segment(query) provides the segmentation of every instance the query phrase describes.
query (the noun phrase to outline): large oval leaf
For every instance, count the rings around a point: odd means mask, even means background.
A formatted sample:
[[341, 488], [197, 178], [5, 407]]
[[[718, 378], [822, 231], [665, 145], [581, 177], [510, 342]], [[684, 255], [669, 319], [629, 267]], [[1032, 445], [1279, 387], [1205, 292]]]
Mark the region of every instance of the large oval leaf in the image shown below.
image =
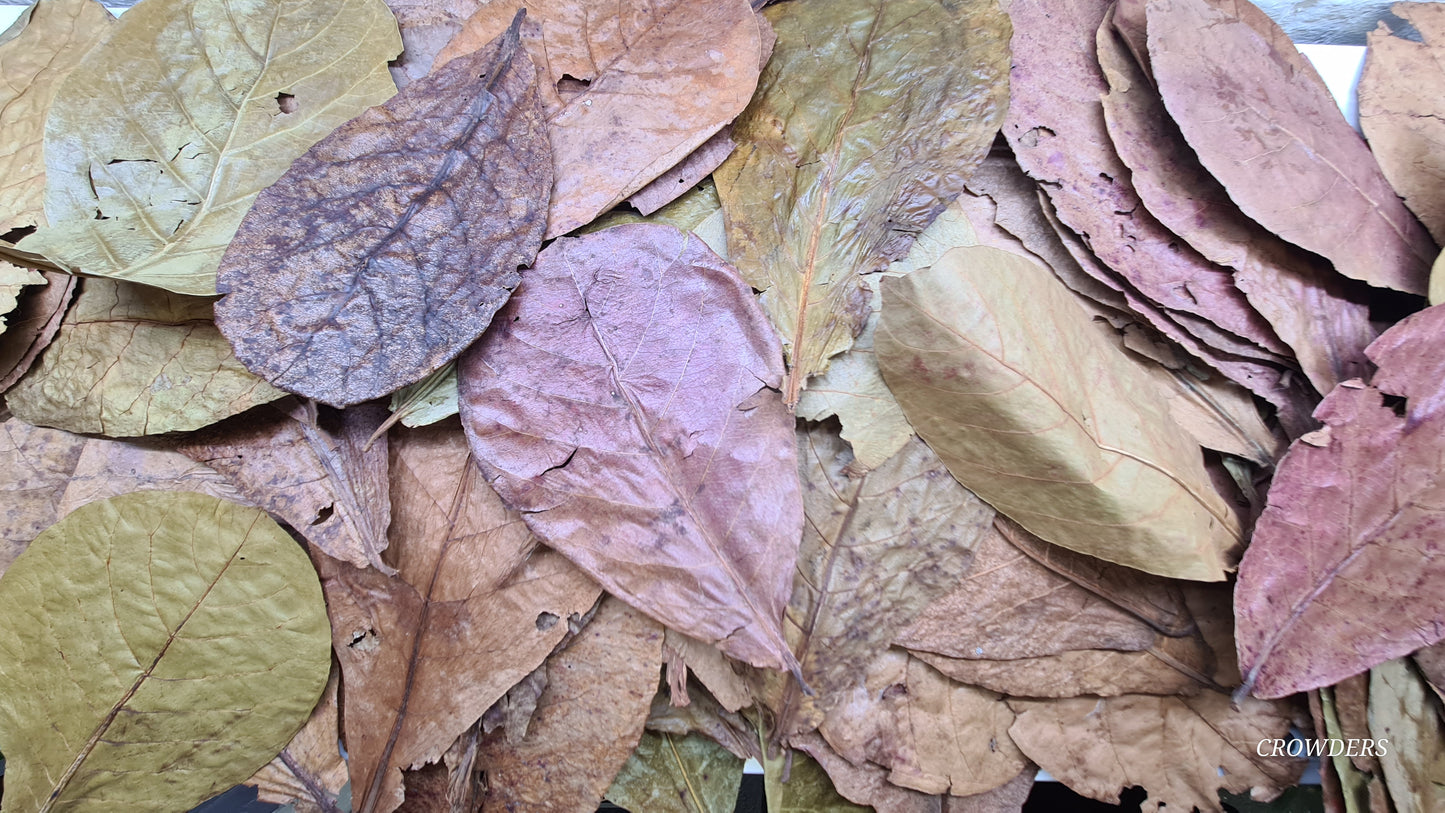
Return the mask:
[[199, 295], [214, 294], [214, 270], [256, 194], [277, 180], [295, 158], [340, 124], [396, 92], [386, 65], [401, 49], [394, 19], [382, 0], [343, 0], [333, 3], [281, 0], [236, 3], [223, 0], [149, 0], [125, 14], [106, 43], [88, 53], [57, 92], [46, 126], [46, 215], [51, 227], [25, 240], [25, 246], [69, 267]]
[[0, 745], [6, 757], [5, 810], [99, 811], [123, 809], [185, 809], [252, 775], [278, 752], [305, 721], [326, 683], [330, 662], [328, 625], [319, 582], [302, 549], [261, 511], [198, 494], [145, 491], [85, 505], [39, 536], [0, 579]]
[[883, 280], [883, 309], [876, 341], [879, 366], [911, 423], [965, 486], [1033, 533], [1054, 544], [1151, 573], [1200, 580], [1222, 580], [1225, 553], [1240, 543], [1238, 521], [1210, 484], [1198, 447], [1170, 420], [1153, 382], [1095, 330], [1070, 293], [1040, 266], [1019, 255], [985, 247], [955, 248], [929, 269]]
[[762, 667], [784, 668], [795, 663], [780, 630], [803, 521], [796, 467], [793, 420], [778, 395], [783, 370], [779, 346], [747, 285], [695, 237], [666, 226], [637, 223], [555, 243], [542, 253], [486, 336], [460, 360], [462, 418], [479, 462], [497, 490], [543, 540], [575, 561], [606, 589], [673, 628], [718, 646], [729, 655]]

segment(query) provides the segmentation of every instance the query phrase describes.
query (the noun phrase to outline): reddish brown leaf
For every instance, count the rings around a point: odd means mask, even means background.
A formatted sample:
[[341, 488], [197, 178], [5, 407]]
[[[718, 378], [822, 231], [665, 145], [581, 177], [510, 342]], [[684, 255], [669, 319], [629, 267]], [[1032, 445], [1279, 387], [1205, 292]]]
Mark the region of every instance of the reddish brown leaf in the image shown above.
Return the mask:
[[1104, 115], [1115, 150], [1130, 170], [1132, 182], [1148, 211], [1212, 262], [1235, 269], [1234, 282], [1292, 350], [1319, 393], [1328, 392], [1336, 383], [1368, 372], [1363, 349], [1375, 336], [1364, 299], [1318, 258], [1280, 240], [1241, 213], [1221, 184], [1203, 167], [1170, 118], [1143, 71], [1130, 56], [1106, 19], [1098, 32], [1098, 59], [1111, 88], [1103, 98]]
[[321, 553], [359, 568], [373, 567], [389, 575], [396, 572], [380, 558], [387, 545], [387, 530], [391, 520], [388, 495], [387, 446], [384, 434], [368, 447], [370, 436], [386, 417], [385, 409], [372, 405], [340, 412], [289, 399], [256, 409], [193, 436], [179, 447], [180, 452], [225, 474], [244, 495], [297, 530]]
[[1149, 0], [1147, 26], [1152, 69], [1165, 104], [1202, 163], [1221, 182], [1244, 213], [1283, 238], [1330, 260], [1341, 274], [1376, 285], [1424, 295], [1430, 266], [1437, 252], [1429, 236], [1396, 196], [1364, 143], [1345, 120], [1321, 79], [1275, 23], [1250, 3], [1239, 0]]
[[556, 179], [546, 233], [548, 239], [573, 231], [625, 199], [686, 158], [744, 110], [757, 84], [763, 40], [758, 19], [745, 0], [670, 0], [601, 4], [572, 0], [497, 0], [480, 9], [438, 60], [439, 65], [502, 33], [518, 8], [526, 6], [529, 16], [522, 42], [542, 75], [541, 94], [549, 125]]
[[541, 697], [526, 739], [511, 747], [494, 734], [482, 742], [478, 760], [487, 773], [488, 788], [482, 813], [525, 811], [532, 813], [590, 813], [598, 807], [611, 782], [640, 741], [660, 672], [662, 627], [615, 598], [609, 597], [576, 639], [547, 661], [548, 685]]
[[[1331, 392], [1314, 414], [1326, 427], [1295, 442], [1278, 467], [1265, 508], [1241, 565], [1235, 603], [1239, 655], [1246, 687], [1261, 697], [1278, 697], [1331, 683], [1438, 641], [1445, 635], [1445, 605], [1440, 586], [1445, 583], [1445, 479], [1440, 476], [1445, 464], [1445, 307], [1437, 306], [1411, 316], [1382, 335], [1366, 352], [1380, 368], [1371, 387], [1350, 381]], [[1404, 396], [1403, 414], [1395, 413], [1385, 396]]]
[[520, 47], [515, 26], [508, 34], [343, 125], [297, 160], [280, 180], [262, 193], [239, 228], [218, 269], [217, 290], [226, 295], [215, 306], [217, 324], [248, 368], [282, 388], [338, 406], [360, 403], [414, 382], [448, 362], [480, 335], [520, 279], [517, 270], [531, 263], [540, 243], [552, 172], [544, 119], [535, 94], [536, 72]]
[[779, 344], [747, 285], [695, 237], [665, 226], [637, 224], [558, 241], [544, 251], [488, 334], [459, 363], [462, 416], [477, 458], [494, 486], [548, 544], [564, 553], [612, 592], [670, 627], [718, 646], [729, 655], [761, 667], [786, 668], [795, 664], [780, 629], [802, 525], [792, 419], [778, 394], [783, 372]]
[[398, 573], [394, 578], [317, 556], [332, 622], [333, 644], [343, 668], [344, 724], [356, 810], [387, 812], [401, 803], [401, 768], [434, 761], [505, 692], [540, 664], [568, 631], [567, 618], [588, 611], [599, 593], [595, 585], [560, 556], [540, 548], [515, 513], [508, 511], [480, 478], [455, 421], [396, 434], [391, 445], [392, 503], [391, 550]]

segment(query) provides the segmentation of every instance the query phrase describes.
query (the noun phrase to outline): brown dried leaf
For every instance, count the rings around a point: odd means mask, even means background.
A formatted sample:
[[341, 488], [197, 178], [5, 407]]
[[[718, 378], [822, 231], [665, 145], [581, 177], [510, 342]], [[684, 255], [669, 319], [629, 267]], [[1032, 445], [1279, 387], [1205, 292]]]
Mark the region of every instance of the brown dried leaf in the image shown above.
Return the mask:
[[669, 692], [660, 692], [654, 697], [646, 725], [647, 730], [679, 736], [695, 733], [704, 735], [740, 759], [756, 758], [761, 760], [763, 756], [758, 733], [746, 718], [721, 706], [711, 694], [694, 683], [691, 688], [688, 706], [678, 706], [669, 701]]
[[[1144, 296], [1169, 312], [1196, 316], [1216, 326], [1219, 336], [1198, 335], [1201, 340], [1223, 350], [1263, 359], [1289, 353], [1265, 320], [1249, 306], [1227, 269], [1214, 265], [1180, 242], [1144, 209], [1129, 179], [1129, 172], [1112, 149], [1101, 112], [1100, 96], [1109, 89], [1094, 57], [1095, 35], [1112, 0], [1010, 0], [1007, 7], [1014, 24], [1011, 104], [1003, 130], [1023, 169], [1044, 185], [1062, 221], [1085, 238], [1095, 254]], [[1239, 338], [1255, 346], [1234, 344]]]
[[[834, 751], [817, 731], [792, 737], [791, 744], [800, 751], [769, 762], [783, 763], [790, 771], [789, 781], [784, 783], [769, 775], [772, 765], [764, 762], [765, 780], [771, 813], [866, 813], [859, 805], [866, 805], [879, 813], [941, 813], [942, 797], [905, 788], [889, 783], [887, 770], [869, 763], [854, 765]], [[778, 807], [771, 806], [775, 794], [783, 799]]]
[[942, 461], [917, 438], [879, 467], [860, 476], [849, 476], [853, 455], [831, 427], [817, 426], [799, 433], [799, 474], [804, 484], [805, 527], [783, 631], [801, 666], [801, 678], [811, 691], [805, 694], [797, 680], [789, 679], [767, 698], [783, 736], [814, 729], [827, 713], [862, 684], [864, 671], [886, 650], [894, 636], [934, 599], [945, 594], [970, 567], [975, 545], [991, 530], [994, 511], [950, 476]]
[[234, 502], [248, 503], [220, 473], [189, 460], [163, 441], [116, 441], [100, 438], [88, 438], [58, 430], [35, 427], [13, 418], [0, 423], [0, 536], [0, 573], [42, 531], [83, 504], [134, 491], [196, 491]]
[[565, 618], [588, 611], [598, 595], [597, 587], [561, 557], [538, 546], [515, 513], [508, 511], [480, 478], [454, 421], [395, 434], [391, 444], [392, 501], [391, 549], [399, 576], [393, 578], [317, 556], [333, 624], [333, 646], [342, 664], [345, 732], [356, 810], [386, 813], [401, 803], [401, 768], [438, 760], [451, 744], [502, 695], [541, 663], [569, 630]]
[[347, 766], [338, 746], [339, 740], [338, 693], [340, 670], [333, 664], [330, 678], [319, 702], [304, 726], [276, 758], [244, 783], [257, 787], [259, 801], [291, 805], [299, 813], [340, 813], [336, 800], [348, 780]]
[[664, 652], [670, 658], [675, 655], [681, 662], [712, 694], [727, 711], [736, 712], [753, 703], [752, 693], [743, 678], [734, 669], [728, 658], [714, 646], [702, 642], [671, 629], [667, 629], [665, 637]]
[[580, 635], [547, 661], [548, 682], [527, 737], [514, 747], [500, 741], [495, 733], [483, 741], [478, 758], [487, 773], [488, 789], [482, 812], [523, 811], [542, 813], [589, 813], [596, 810], [616, 774], [639, 743], [660, 672], [662, 627], [614, 597], [608, 597]]
[[216, 322], [247, 366], [280, 387], [337, 406], [361, 403], [419, 380], [452, 359], [483, 332], [539, 249], [552, 172], [545, 125], [535, 92], [536, 72], [519, 45], [516, 25], [500, 39], [437, 72], [340, 127], [297, 160], [280, 180], [262, 193], [238, 229], [217, 273]]
[[778, 394], [783, 370], [778, 343], [746, 284], [696, 238], [666, 226], [639, 223], [554, 242], [543, 252], [487, 335], [459, 361], [463, 421], [486, 477], [544, 541], [560, 550], [612, 592], [665, 624], [757, 666], [784, 669], [795, 663], [780, 630], [802, 523], [792, 419]]
[[1330, 260], [1340, 274], [1376, 285], [1423, 295], [1436, 249], [1429, 236], [1396, 196], [1364, 143], [1345, 120], [1321, 79], [1276, 23], [1250, 3], [1239, 0], [1149, 0], [1147, 26], [1152, 70], [1165, 104], [1202, 164], [1222, 183], [1245, 214], [1283, 238]]
[[742, 112], [757, 85], [763, 41], [758, 20], [745, 0], [670, 0], [601, 4], [575, 0], [497, 0], [480, 9], [437, 60], [440, 65], [503, 32], [518, 7], [526, 6], [529, 16], [522, 42], [542, 75], [542, 94], [553, 152], [555, 181], [546, 234], [549, 239], [575, 230], [633, 194], [690, 155]]
[[[4, 393], [29, 370], [31, 366], [56, 335], [78, 284], [77, 278], [71, 275], [52, 271], [41, 271], [44, 287], [27, 287], [18, 296], [18, 305], [0, 320], [0, 330], [4, 335], [0, 339], [0, 393]], [[0, 269], [17, 267], [0, 260]]]
[[0, 38], [0, 132], [4, 133], [5, 146], [0, 155], [0, 233], [45, 223], [43, 209], [45, 184], [43, 149], [45, 119], [57, 86], [86, 52], [109, 33], [114, 17], [96, 0], [41, 0], [26, 10]]
[[848, 349], [869, 315], [869, 294], [858, 274], [877, 271], [905, 254], [913, 240], [963, 188], [963, 180], [984, 157], [1007, 101], [1008, 21], [993, 0], [942, 3], [937, 0], [811, 0], [777, 5], [765, 12], [778, 34], [778, 46], [759, 83], [758, 95], [734, 127], [739, 149], [714, 173], [727, 217], [731, 256], [761, 298], [783, 340], [791, 368], [784, 400], [795, 405], [808, 378], [827, 369], [829, 357]]
[[1033, 658], [998, 660], [952, 658], [924, 652], [913, 653], [916, 657], [955, 681], [1011, 696], [1060, 698], [1087, 695], [1107, 697], [1126, 694], [1189, 695], [1197, 693], [1202, 686], [1215, 686], [1209, 678], [1213, 661], [1211, 650], [1198, 638], [1167, 638], [1156, 634], [1153, 645], [1140, 651], [1124, 652], [1106, 649], [1079, 649]]
[[676, 165], [660, 175], [647, 185], [628, 198], [627, 202], [644, 216], [649, 216], [703, 181], [732, 153], [736, 146], [731, 136], [731, 126], [727, 125], [715, 134]]
[[[1445, 632], [1440, 595], [1445, 579], [1445, 563], [1437, 544], [1445, 519], [1445, 442], [1445, 349], [1445, 307], [1435, 306], [1405, 319], [1382, 335], [1366, 352], [1380, 368], [1370, 386], [1348, 381], [1329, 394], [1314, 414], [1326, 427], [1294, 444], [1277, 468], [1266, 507], [1241, 564], [1235, 602], [1239, 654], [1246, 687], [1261, 697], [1280, 697], [1305, 689], [1328, 685], [1375, 665], [1439, 641]], [[1383, 401], [1387, 395], [1406, 398], [1401, 415]]]
[[338, 413], [329, 409], [319, 410], [315, 403], [286, 399], [207, 430], [180, 444], [180, 452], [223, 473], [250, 499], [290, 525], [321, 553], [359, 568], [374, 567], [390, 576], [396, 572], [380, 558], [387, 545], [387, 531], [391, 519], [388, 493], [387, 444], [384, 435], [368, 446], [372, 433], [386, 416], [380, 406], [368, 405]]
[[1403, 658], [1384, 663], [1371, 670], [1369, 681], [1369, 730], [1362, 735], [1389, 742], [1379, 759], [1396, 813], [1427, 813], [1445, 808], [1445, 727], [1429, 687]]
[[900, 651], [892, 649], [869, 666], [863, 685], [856, 688], [847, 702], [833, 709], [819, 730], [830, 745], [853, 764], [872, 762], [889, 769], [888, 782], [925, 793], [965, 796], [987, 792], [1014, 780], [1028, 762], [1006, 733], [1015, 716], [1001, 696], [985, 690], [953, 683], [930, 667]]
[[211, 322], [211, 299], [177, 294], [122, 281], [94, 278], [85, 280], [56, 337], [39, 363], [5, 395], [13, 414], [31, 423], [78, 432], [127, 437], [197, 429], [285, 395], [248, 372], [232, 353], [231, 347]]
[[1288, 736], [1291, 715], [1284, 705], [1244, 697], [1238, 711], [1232, 710], [1229, 696], [1214, 691], [1187, 698], [1134, 695], [1100, 699], [1085, 697], [1057, 700], [1010, 700], [1019, 717], [1008, 732], [1027, 756], [1062, 783], [1083, 796], [1118, 805], [1120, 789], [1139, 784], [1150, 793], [1140, 808], [1152, 813], [1164, 805], [1182, 810], [1222, 811], [1217, 791], [1220, 787], [1234, 793], [1252, 790], [1266, 800], [1297, 781], [1305, 765], [1302, 759], [1256, 756], [1258, 742]]
[[1097, 54], [1110, 88], [1102, 100], [1109, 135], [1122, 162], [1128, 166], [1135, 189], [1150, 213], [1212, 262], [1235, 269], [1235, 283], [1291, 349], [1318, 392], [1326, 392], [1341, 381], [1368, 373], [1363, 349], [1375, 336], [1364, 297], [1315, 256], [1290, 246], [1245, 216], [1231, 200], [1224, 187], [1205, 170], [1172, 121], [1145, 74], [1126, 51], [1106, 19], [1098, 31]]

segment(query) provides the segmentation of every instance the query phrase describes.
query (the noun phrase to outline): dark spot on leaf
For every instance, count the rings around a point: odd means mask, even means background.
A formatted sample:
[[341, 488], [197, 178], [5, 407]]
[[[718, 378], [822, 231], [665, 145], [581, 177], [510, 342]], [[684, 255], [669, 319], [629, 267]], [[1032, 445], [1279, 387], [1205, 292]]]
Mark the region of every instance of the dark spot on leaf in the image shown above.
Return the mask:
[[325, 506], [318, 510], [316, 516], [310, 523], [313, 526], [322, 524], [329, 520], [334, 515], [334, 503]]
[[296, 112], [297, 106], [294, 94], [292, 94], [282, 92], [277, 94], [276, 99], [280, 113], [283, 114], [290, 114]]

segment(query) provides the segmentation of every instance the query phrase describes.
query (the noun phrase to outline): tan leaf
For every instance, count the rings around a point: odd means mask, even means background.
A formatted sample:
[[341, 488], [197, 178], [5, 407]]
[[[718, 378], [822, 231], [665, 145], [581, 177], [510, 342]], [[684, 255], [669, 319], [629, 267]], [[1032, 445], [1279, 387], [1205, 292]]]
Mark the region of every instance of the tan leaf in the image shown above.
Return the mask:
[[740, 148], [714, 173], [727, 215], [730, 255], [751, 285], [762, 292], [762, 301], [783, 340], [791, 370], [784, 400], [795, 405], [808, 378], [827, 369], [829, 358], [849, 347], [867, 319], [869, 294], [858, 275], [877, 270], [906, 253], [913, 239], [963, 187], [962, 181], [988, 150], [1007, 102], [1008, 22], [993, 0], [969, 0], [956, 4], [925, 0], [810, 1], [775, 5], [764, 12], [778, 33], [777, 48], [760, 81], [758, 95], [733, 128]]
[[714, 646], [702, 642], [671, 629], [667, 629], [665, 637], [664, 654], [673, 653], [686, 667], [711, 693], [727, 711], [736, 712], [753, 703], [751, 691], [744, 680], [735, 670], [728, 658]]
[[[0, 393], [3, 393], [24, 375], [57, 333], [77, 286], [78, 278], [61, 272], [41, 271], [44, 287], [35, 287], [19, 292], [16, 307], [0, 320], [0, 364]], [[0, 273], [17, 267], [0, 260]]]
[[395, 434], [390, 447], [392, 517], [389, 553], [399, 574], [394, 578], [318, 556], [331, 617], [333, 645], [342, 666], [345, 734], [356, 810], [386, 813], [401, 803], [401, 768], [438, 760], [454, 741], [514, 684], [538, 666], [569, 629], [565, 618], [588, 611], [599, 593], [595, 585], [558, 555], [540, 548], [515, 513], [507, 511], [481, 478], [454, 421]]
[[244, 783], [256, 787], [260, 801], [292, 806], [299, 813], [335, 813], [336, 807], [326, 807], [327, 803], [334, 803], [348, 780], [347, 766], [339, 750], [338, 692], [340, 672], [333, 663], [331, 675], [319, 702], [306, 723], [277, 757]]
[[1369, 681], [1369, 730], [1366, 735], [1387, 743], [1378, 755], [1396, 813], [1426, 813], [1439, 810], [1445, 805], [1445, 728], [1430, 689], [1404, 658], [1385, 662], [1371, 670]]
[[670, 0], [603, 5], [571, 0], [497, 0], [480, 9], [437, 60], [438, 66], [499, 35], [524, 4], [529, 14], [523, 43], [542, 74], [542, 97], [549, 121], [556, 179], [546, 233], [548, 239], [573, 231], [625, 199], [680, 162], [742, 112], [757, 85], [762, 41], [759, 24], [746, 0]]
[[1222, 183], [1245, 214], [1285, 239], [1330, 260], [1340, 274], [1376, 285], [1423, 295], [1436, 249], [1428, 234], [1396, 196], [1367, 147], [1348, 124], [1316, 72], [1274, 22], [1252, 4], [1238, 0], [1150, 0], [1147, 21], [1151, 66], [1164, 103], [1203, 165]]
[[380, 407], [362, 406], [341, 413], [292, 398], [254, 411], [207, 430], [184, 441], [178, 449], [186, 455], [225, 474], [246, 496], [296, 529], [321, 553], [359, 568], [374, 567], [390, 576], [396, 572], [380, 558], [387, 545], [387, 530], [391, 520], [388, 494], [387, 445], [384, 435], [371, 443], [372, 432], [382, 420]]
[[123, 281], [87, 278], [42, 361], [5, 395], [13, 414], [28, 422], [78, 432], [127, 437], [197, 429], [286, 395], [251, 374], [235, 358], [228, 343], [212, 323], [210, 299], [174, 294]]
[[[1228, 553], [1240, 543], [1237, 519], [1214, 491], [1194, 443], [1183, 439], [1154, 395], [1154, 384], [1096, 332], [1069, 292], [1032, 261], [994, 248], [955, 248], [930, 269], [883, 281], [884, 307], [877, 340], [880, 367], [913, 426], [966, 486], [1024, 527], [1047, 541], [1109, 561], [1169, 577], [1222, 580]], [[1046, 318], [1048, 331], [1036, 328]]]
[[493, 735], [483, 741], [479, 759], [487, 769], [489, 786], [482, 813], [525, 810], [540, 813], [589, 813], [596, 810], [610, 784], [639, 742], [660, 672], [662, 627], [614, 597], [607, 597], [593, 619], [567, 647], [547, 660], [548, 686], [539, 699], [537, 713], [525, 740], [513, 747]]
[[22, 291], [28, 286], [43, 285], [48, 281], [39, 272], [0, 261], [0, 333], [4, 333], [7, 326], [7, 318], [17, 308]]
[[[42, 225], [45, 183], [43, 146], [45, 119], [58, 86], [83, 55], [108, 34], [115, 18], [96, 0], [41, 0], [21, 13], [15, 24], [0, 37], [0, 130], [4, 133], [5, 147], [0, 157], [0, 235], [18, 228]], [[9, 310], [0, 303], [0, 314]]]
[[1287, 737], [1291, 719], [1287, 706], [1245, 697], [1235, 711], [1228, 695], [1212, 691], [1188, 698], [1132, 695], [1110, 698], [1083, 697], [1060, 700], [1009, 700], [1019, 716], [1008, 732], [1027, 756], [1076, 793], [1111, 804], [1119, 804], [1121, 789], [1139, 784], [1149, 791], [1141, 809], [1153, 813], [1162, 805], [1183, 810], [1222, 811], [1217, 791], [1220, 787], [1234, 793], [1250, 791], [1267, 800], [1297, 781], [1305, 765], [1302, 759], [1257, 756], [1259, 741]]

